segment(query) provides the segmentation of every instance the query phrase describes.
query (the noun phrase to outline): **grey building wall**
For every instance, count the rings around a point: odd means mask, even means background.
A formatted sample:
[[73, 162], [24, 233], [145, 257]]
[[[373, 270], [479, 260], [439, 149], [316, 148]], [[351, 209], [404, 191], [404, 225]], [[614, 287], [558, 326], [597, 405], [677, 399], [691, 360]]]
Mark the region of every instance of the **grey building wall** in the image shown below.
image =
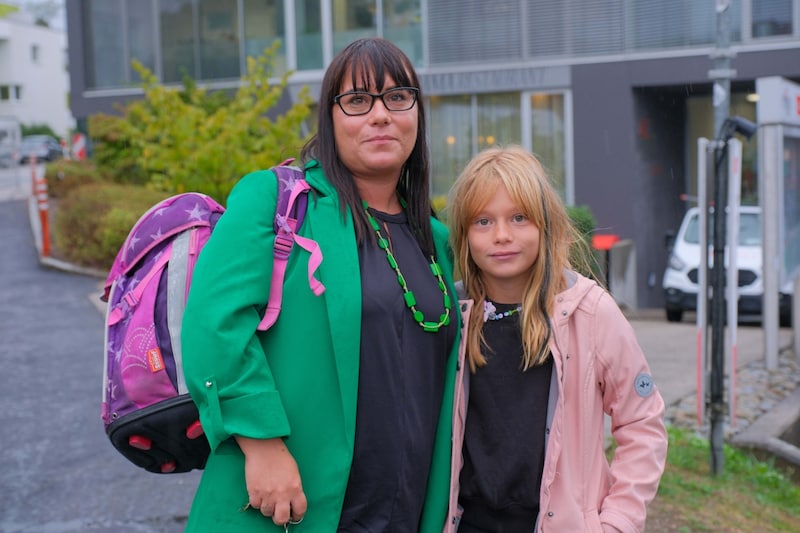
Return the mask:
[[[697, 139], [686, 139], [686, 98], [693, 94], [711, 94], [711, 82], [707, 76], [713, 62], [705, 51], [693, 56], [588, 64], [534, 65], [502, 72], [505, 82], [500, 84], [507, 90], [571, 89], [572, 95], [575, 204], [589, 206], [597, 218], [598, 232], [618, 234], [622, 238], [635, 240], [637, 255], [636, 283], [639, 307], [659, 307], [663, 305], [661, 278], [667, 258], [664, 242], [665, 231], [677, 228], [686, 205], [678, 196], [687, 190], [686, 179], [696, 169], [687, 169], [686, 143]], [[139, 98], [138, 90], [85, 93], [85, 64], [82, 1], [66, 0], [71, 84], [70, 103], [74, 116], [79, 119], [98, 112], [115, 113], [117, 104]], [[770, 42], [764, 41], [764, 50], [740, 53], [732, 60], [732, 67], [738, 71], [733, 85], [747, 86], [760, 76], [779, 75], [800, 83], [800, 45], [785, 41], [768, 50]], [[498, 90], [497, 83], [485, 83], [486, 75], [480, 64], [456, 73], [427, 68], [422, 76], [428, 94], [448, 94]], [[276, 109], [290, 103], [285, 97]]]
[[[667, 259], [665, 236], [667, 231], [676, 230], [687, 205], [679, 197], [687, 191], [687, 177], [697, 169], [687, 167], [686, 143], [697, 139], [686, 139], [686, 100], [691, 95], [711, 94], [712, 84], [707, 75], [713, 61], [706, 55], [690, 57], [575, 65], [571, 73], [574, 121], [575, 204], [590, 206], [597, 220], [599, 233], [612, 233], [635, 242], [637, 267], [636, 282], [639, 307], [662, 307], [664, 302], [661, 279]], [[800, 48], [741, 53], [731, 61], [738, 74], [732, 83], [734, 89], [751, 87], [758, 76], [778, 75], [797, 80], [800, 76]]]

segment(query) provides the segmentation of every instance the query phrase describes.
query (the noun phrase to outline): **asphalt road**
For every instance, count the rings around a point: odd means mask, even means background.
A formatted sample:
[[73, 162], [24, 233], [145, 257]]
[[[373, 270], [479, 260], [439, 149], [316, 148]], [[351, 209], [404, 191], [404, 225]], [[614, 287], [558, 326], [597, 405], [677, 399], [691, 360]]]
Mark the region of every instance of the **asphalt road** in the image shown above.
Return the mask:
[[0, 178], [0, 241], [4, 249], [0, 258], [0, 358], [3, 363], [0, 393], [0, 529], [3, 533], [182, 532], [199, 476], [195, 473], [159, 476], [139, 469], [122, 457], [107, 440], [100, 417], [102, 373], [103, 317], [90, 299], [98, 296], [99, 279], [40, 267], [29, 222], [27, 200], [19, 199], [19, 181], [4, 169]]

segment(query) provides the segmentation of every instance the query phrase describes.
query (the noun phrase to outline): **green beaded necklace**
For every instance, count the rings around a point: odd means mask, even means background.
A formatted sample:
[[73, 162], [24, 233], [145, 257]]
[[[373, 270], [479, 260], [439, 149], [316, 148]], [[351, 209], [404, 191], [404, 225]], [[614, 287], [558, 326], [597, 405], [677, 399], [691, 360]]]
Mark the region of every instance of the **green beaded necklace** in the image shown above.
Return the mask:
[[[369, 211], [367, 202], [362, 199], [362, 204], [369, 221], [377, 236], [379, 247], [384, 250], [390, 267], [396, 272], [398, 282], [403, 292], [405, 303], [412, 313], [415, 321], [427, 332], [438, 332], [441, 327], [450, 324], [450, 315], [451, 303], [443, 277], [441, 268], [436, 261], [434, 256], [430, 257], [431, 261], [430, 266], [433, 275], [437, 278], [439, 287], [443, 295], [445, 312], [439, 318], [439, 322], [425, 321], [423, 313], [416, 308], [416, 300], [413, 292], [409, 290], [407, 284], [391, 251], [388, 240], [383, 237], [378, 223]], [[401, 204], [404, 209], [407, 205], [401, 198]]]

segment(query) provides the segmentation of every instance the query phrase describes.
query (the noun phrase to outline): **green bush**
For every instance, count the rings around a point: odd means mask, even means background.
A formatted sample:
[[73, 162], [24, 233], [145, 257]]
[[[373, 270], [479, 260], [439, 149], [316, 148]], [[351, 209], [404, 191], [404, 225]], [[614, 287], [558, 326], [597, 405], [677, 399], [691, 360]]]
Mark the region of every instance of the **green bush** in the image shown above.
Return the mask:
[[88, 160], [76, 160], [60, 159], [46, 165], [45, 178], [48, 188], [48, 193], [51, 198], [63, 198], [67, 193], [75, 188], [88, 184], [103, 181], [103, 177], [93, 162]]
[[273, 111], [287, 90], [289, 73], [284, 74], [275, 84], [272, 69], [277, 43], [259, 58], [247, 57], [248, 70], [235, 93], [209, 92], [196, 86], [193, 80], [186, 78], [182, 89], [166, 87], [159, 82], [154, 74], [134, 60], [133, 65], [141, 77], [144, 96], [121, 109], [121, 116], [97, 115], [89, 119], [89, 135], [94, 145], [94, 156], [101, 168], [108, 168], [115, 181], [121, 183], [140, 183], [172, 194], [190, 191], [204, 192], [224, 203], [231, 189], [241, 176], [255, 170], [268, 168], [291, 156], [297, 155], [307, 139], [304, 129], [313, 102], [307, 87], [300, 90], [293, 98], [295, 103], [280, 115]]
[[141, 215], [152, 206], [170, 195], [136, 186], [105, 183], [84, 185], [68, 192], [64, 198], [59, 201], [54, 217], [52, 235], [55, 247], [60, 250], [65, 260], [84, 266], [106, 270], [110, 267], [131, 228]]
[[591, 239], [596, 227], [596, 220], [590, 208], [585, 206], [568, 206], [567, 211], [577, 234], [577, 238], [571, 251], [570, 261], [574, 269], [581, 273], [597, 280], [601, 280], [603, 276], [598, 276], [600, 269], [598, 257], [591, 245]]
[[142, 150], [136, 146], [132, 139], [136, 132], [125, 116], [117, 116], [102, 114], [96, 114], [88, 117], [88, 132], [93, 144], [93, 159], [99, 168], [104, 169], [110, 180], [117, 183], [145, 185], [148, 181], [149, 176], [141, 163]]

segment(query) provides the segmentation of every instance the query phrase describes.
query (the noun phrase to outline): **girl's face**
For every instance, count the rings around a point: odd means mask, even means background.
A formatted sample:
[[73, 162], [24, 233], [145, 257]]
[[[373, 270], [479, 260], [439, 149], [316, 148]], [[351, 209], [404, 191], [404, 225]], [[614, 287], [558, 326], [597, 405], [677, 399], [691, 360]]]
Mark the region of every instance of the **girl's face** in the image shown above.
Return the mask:
[[[361, 179], [397, 179], [403, 166], [414, 148], [417, 136], [418, 115], [417, 102], [409, 109], [402, 111], [389, 111], [380, 98], [375, 98], [372, 108], [367, 114], [352, 116], [346, 115], [338, 103], [333, 105], [333, 124], [337, 155], [357, 181]], [[339, 94], [357, 90], [375, 94], [379, 92], [375, 86], [365, 87], [353, 87], [350, 75], [346, 75]], [[383, 92], [397, 87], [397, 83], [388, 75], [384, 78]]]
[[540, 229], [525, 216], [520, 208], [512, 200], [505, 186], [501, 184], [494, 195], [471, 222], [468, 228], [467, 238], [471, 257], [481, 271], [481, 275], [489, 298], [500, 303], [517, 303], [521, 301], [524, 290], [539, 252]]

